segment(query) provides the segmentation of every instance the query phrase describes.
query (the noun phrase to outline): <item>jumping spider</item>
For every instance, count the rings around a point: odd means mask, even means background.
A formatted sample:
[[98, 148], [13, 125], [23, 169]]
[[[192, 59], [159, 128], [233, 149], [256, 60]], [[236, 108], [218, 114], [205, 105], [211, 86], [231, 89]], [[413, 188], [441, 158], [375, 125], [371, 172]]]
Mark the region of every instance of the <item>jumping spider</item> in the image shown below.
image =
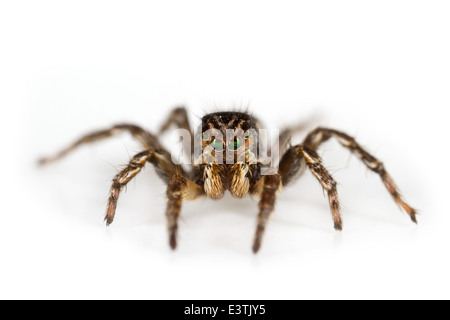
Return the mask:
[[[242, 198], [249, 194], [259, 198], [259, 211], [257, 225], [252, 250], [256, 253], [260, 248], [266, 225], [273, 211], [277, 192], [298, 178], [306, 167], [312, 172], [327, 194], [335, 229], [341, 231], [343, 225], [335, 180], [323, 165], [317, 151], [320, 145], [332, 137], [358, 157], [370, 170], [378, 174], [393, 199], [410, 217], [413, 222], [417, 223], [415, 210], [404, 202], [394, 182], [380, 161], [366, 151], [350, 136], [340, 131], [319, 127], [309, 133], [301, 144], [290, 146], [290, 137], [297, 129], [288, 127], [279, 134], [280, 146], [285, 146], [286, 150], [281, 155], [278, 167], [272, 174], [262, 175], [260, 170], [273, 168], [273, 164], [261, 162], [253, 152], [248, 152], [249, 143], [258, 138], [259, 122], [251, 114], [240, 112], [220, 112], [208, 114], [203, 117], [199, 134], [195, 135], [191, 129], [185, 107], [180, 107], [173, 110], [167, 120], [161, 127], [160, 134], [173, 125], [188, 131], [192, 141], [200, 139], [202, 156], [209, 147], [213, 158], [202, 157], [199, 162], [192, 164], [189, 171], [172, 161], [171, 155], [160, 143], [157, 136], [135, 125], [129, 124], [119, 124], [107, 129], [94, 132], [83, 137], [54, 156], [41, 159], [39, 164], [46, 164], [61, 158], [79, 146], [113, 136], [125, 131], [129, 133], [143, 145], [143, 151], [135, 155], [124, 169], [116, 175], [112, 181], [105, 219], [108, 226], [113, 222], [118, 199], [122, 188], [139, 173], [147, 162], [154, 164], [156, 172], [167, 185], [167, 207], [166, 214], [170, 247], [175, 250], [177, 243], [178, 220], [183, 200], [193, 200], [202, 196], [220, 200], [227, 190], [233, 197]], [[233, 136], [231, 140], [224, 139], [227, 130], [240, 131], [241, 135]], [[226, 156], [231, 156], [233, 163], [216, 161], [222, 150], [224, 161]], [[237, 160], [238, 150], [244, 150], [244, 156]], [[215, 135], [205, 133], [211, 130], [217, 130]]]

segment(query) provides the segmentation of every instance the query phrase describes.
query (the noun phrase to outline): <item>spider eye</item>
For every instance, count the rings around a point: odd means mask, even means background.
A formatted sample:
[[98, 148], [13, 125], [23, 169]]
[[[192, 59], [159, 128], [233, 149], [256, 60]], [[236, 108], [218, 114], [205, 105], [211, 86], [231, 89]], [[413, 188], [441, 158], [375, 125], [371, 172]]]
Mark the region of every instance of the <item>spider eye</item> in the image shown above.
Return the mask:
[[228, 144], [228, 147], [233, 150], [237, 150], [242, 145], [242, 141], [239, 137], [235, 137], [233, 141], [232, 139]]
[[251, 134], [250, 130], [246, 130], [248, 131], [245, 131], [244, 135], [244, 139], [245, 137], [246, 139], [250, 137], [251, 135]]
[[210, 146], [216, 150], [222, 150], [223, 148], [223, 142], [219, 140], [215, 139], [211, 142]]

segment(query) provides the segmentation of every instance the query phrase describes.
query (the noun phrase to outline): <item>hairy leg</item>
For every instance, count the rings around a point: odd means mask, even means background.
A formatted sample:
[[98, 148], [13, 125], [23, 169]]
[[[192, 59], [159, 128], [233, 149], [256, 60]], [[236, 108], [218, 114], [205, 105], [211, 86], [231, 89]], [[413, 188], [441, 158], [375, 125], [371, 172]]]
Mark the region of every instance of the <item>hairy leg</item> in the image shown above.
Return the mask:
[[300, 146], [295, 147], [290, 147], [283, 155], [280, 161], [279, 166], [279, 172], [282, 178], [282, 183], [283, 187], [287, 186], [291, 182], [297, 179], [304, 171], [306, 167], [306, 162], [304, 157], [302, 155]]
[[416, 214], [416, 210], [408, 205], [403, 199], [393, 180], [386, 170], [382, 162], [381, 162], [365, 150], [356, 142], [354, 138], [342, 132], [336, 130], [319, 127], [310, 133], [308, 135], [304, 141], [304, 144], [315, 150], [323, 143], [332, 137], [336, 138], [341, 145], [348, 149], [354, 154], [372, 171], [378, 174], [386, 188], [391, 195], [393, 199], [410, 217], [413, 222], [417, 224]]
[[340, 212], [340, 208], [337, 191], [336, 183], [331, 175], [323, 165], [320, 156], [312, 149], [305, 145], [298, 145], [288, 149], [283, 156], [279, 165], [279, 170], [283, 187], [284, 187], [299, 177], [299, 176], [307, 166], [327, 193], [335, 230], [341, 231], [343, 227], [343, 222]]
[[159, 154], [152, 150], [147, 150], [137, 154], [132, 158], [127, 166], [120, 172], [113, 179], [105, 217], [105, 220], [108, 226], [113, 222], [116, 210], [118, 198], [123, 187], [141, 171], [147, 161], [153, 164], [157, 174], [168, 184], [170, 180], [174, 175], [182, 175], [183, 173], [182, 169], [171, 162], [167, 161], [163, 154]]
[[313, 174], [322, 186], [327, 193], [328, 198], [331, 212], [334, 223], [334, 228], [339, 231], [341, 231], [343, 227], [343, 223], [342, 218], [340, 212], [340, 206], [338, 198], [337, 188], [337, 184], [325, 167], [323, 166], [322, 161], [318, 154], [313, 150], [307, 146], [298, 146], [299, 150], [302, 155], [306, 160], [307, 165], [309, 169]]
[[168, 184], [166, 194], [168, 199], [166, 213], [167, 223], [169, 235], [169, 243], [171, 248], [175, 249], [177, 245], [177, 240], [178, 220], [181, 208], [183, 197], [183, 189], [187, 186], [186, 179], [178, 175], [174, 175], [170, 180]]
[[104, 219], [108, 227], [113, 221], [115, 216], [118, 199], [121, 191], [123, 187], [141, 171], [147, 161], [154, 157], [156, 152], [149, 150], [138, 153], [134, 156], [126, 167], [114, 177], [110, 191], [110, 195], [108, 200], [106, 214]]
[[39, 164], [43, 165], [60, 159], [78, 147], [82, 145], [91, 143], [99, 141], [104, 139], [110, 137], [114, 136], [123, 132], [129, 132], [135, 138], [143, 145], [145, 149], [152, 149], [157, 151], [164, 150], [161, 146], [156, 137], [147, 131], [135, 125], [129, 124], [118, 124], [108, 129], [96, 131], [86, 135], [82, 137], [55, 155], [49, 157], [43, 158], [39, 160]]
[[[136, 176], [142, 169], [147, 161], [153, 164], [156, 172], [168, 185], [167, 190], [168, 203], [166, 213], [169, 229], [170, 246], [174, 249], [176, 245], [177, 222], [181, 206], [182, 199], [192, 200], [204, 194], [203, 187], [186, 178], [183, 178], [186, 174], [181, 166], [175, 165], [171, 160], [170, 153], [163, 148], [156, 137], [147, 131], [137, 126], [129, 124], [120, 124], [105, 130], [100, 130], [84, 136], [54, 156], [41, 159], [39, 164], [44, 164], [58, 160], [72, 151], [80, 145], [91, 143], [110, 137], [125, 131], [131, 133], [147, 150], [141, 152], [137, 154], [132, 158], [127, 166], [114, 177], [110, 191], [105, 217], [105, 221], [108, 226], [113, 222], [120, 193], [124, 186]], [[187, 126], [189, 126], [187, 119], [185, 117]]]
[[190, 126], [189, 119], [187, 111], [185, 107], [178, 107], [173, 109], [169, 115], [168, 119], [161, 125], [159, 132], [161, 134], [167, 131], [172, 125], [178, 128], [183, 129], [189, 132], [190, 141], [189, 145], [190, 147], [190, 151], [187, 147], [185, 150], [185, 155], [193, 161], [194, 143], [194, 134]]
[[166, 131], [171, 125], [175, 125], [177, 128], [181, 128], [190, 131], [188, 132], [192, 132], [190, 127], [189, 120], [186, 108], [184, 107], [178, 107], [174, 109], [173, 109], [170, 114], [167, 120], [161, 125], [160, 130], [159, 132], [162, 133]]
[[266, 225], [274, 209], [275, 201], [276, 197], [276, 193], [281, 186], [281, 177], [278, 173], [273, 175], [266, 175], [264, 178], [264, 182], [263, 189], [261, 195], [261, 199], [259, 203], [259, 212], [257, 226], [253, 246], [252, 248], [254, 253], [258, 252], [261, 246], [263, 236], [265, 231]]
[[183, 172], [180, 167], [166, 161], [161, 155], [149, 150], [138, 153], [133, 157], [127, 167], [123, 169], [120, 173], [116, 175], [113, 181], [110, 192], [105, 219], [108, 226], [113, 222], [116, 210], [118, 198], [123, 187], [140, 172], [147, 161], [153, 163], [158, 174], [160, 174], [167, 183], [167, 204], [166, 215], [169, 234], [169, 243], [171, 248], [175, 249], [177, 244], [176, 239], [178, 227], [178, 219], [180, 212], [183, 199], [188, 200], [193, 200], [204, 194], [202, 187], [190, 180], [182, 176]]

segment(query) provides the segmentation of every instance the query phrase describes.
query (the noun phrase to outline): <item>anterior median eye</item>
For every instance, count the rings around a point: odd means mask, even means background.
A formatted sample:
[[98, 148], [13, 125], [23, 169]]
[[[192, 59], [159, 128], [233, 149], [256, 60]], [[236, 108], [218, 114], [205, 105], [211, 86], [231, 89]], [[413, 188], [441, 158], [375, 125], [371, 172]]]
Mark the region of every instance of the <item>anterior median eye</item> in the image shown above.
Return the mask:
[[210, 146], [211, 145], [215, 150], [222, 150], [223, 148], [223, 142], [219, 140], [215, 139], [211, 142]]
[[233, 150], [237, 150], [242, 144], [242, 140], [238, 137], [235, 137], [233, 141], [232, 139], [228, 144], [228, 147]]

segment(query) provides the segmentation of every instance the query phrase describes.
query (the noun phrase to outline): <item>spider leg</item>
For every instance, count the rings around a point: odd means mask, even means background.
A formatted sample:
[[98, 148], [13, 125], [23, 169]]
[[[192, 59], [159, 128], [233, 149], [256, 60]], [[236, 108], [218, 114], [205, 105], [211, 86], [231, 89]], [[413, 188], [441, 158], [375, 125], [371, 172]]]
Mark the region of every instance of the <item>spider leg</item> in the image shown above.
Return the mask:
[[[137, 154], [131, 159], [126, 167], [115, 176], [110, 189], [106, 212], [104, 219], [108, 227], [113, 222], [120, 193], [125, 185], [136, 176], [142, 169], [147, 161], [153, 164], [156, 172], [167, 185], [167, 195], [168, 201], [166, 213], [169, 231], [170, 246], [175, 250], [176, 244], [176, 235], [178, 227], [177, 223], [181, 207], [182, 200], [192, 200], [204, 194], [203, 187], [191, 180], [185, 177], [186, 173], [181, 166], [177, 165], [172, 162], [170, 153], [160, 144], [156, 136], [137, 126], [129, 124], [118, 124], [108, 129], [96, 131], [86, 135], [79, 139], [69, 146], [53, 156], [41, 159], [39, 164], [46, 164], [58, 160], [80, 146], [86, 144], [98, 141], [115, 135], [125, 131], [130, 133], [144, 146], [145, 150]], [[161, 131], [165, 130], [173, 123], [188, 130], [192, 136], [190, 129], [186, 111], [183, 107], [173, 110], [168, 124], [164, 125]]]
[[342, 132], [336, 130], [319, 127], [308, 134], [304, 141], [304, 145], [307, 145], [315, 150], [324, 142], [332, 137], [336, 138], [341, 145], [348, 149], [353, 153], [372, 171], [379, 175], [383, 183], [395, 202], [408, 214], [413, 222], [417, 224], [416, 214], [416, 210], [408, 205], [403, 199], [393, 180], [386, 170], [383, 164], [373, 156], [362, 148], [355, 140], [354, 138]]
[[312, 127], [311, 124], [318, 121], [319, 116], [318, 114], [314, 114], [310, 116], [305, 120], [292, 126], [287, 127], [282, 130], [279, 135], [279, 139], [278, 143], [280, 150], [280, 155], [283, 155], [287, 150], [290, 145], [290, 143], [291, 137]]
[[302, 154], [300, 146], [296, 146], [294, 147], [290, 147], [283, 155], [280, 161], [279, 166], [279, 172], [282, 178], [283, 187], [287, 186], [291, 182], [300, 176], [304, 171], [306, 167], [306, 163], [305, 159]]
[[342, 231], [343, 225], [342, 218], [340, 212], [340, 206], [338, 198], [337, 188], [337, 184], [331, 175], [323, 165], [320, 156], [313, 150], [307, 146], [302, 145], [297, 147], [299, 149], [300, 153], [306, 160], [307, 165], [309, 169], [313, 174], [322, 186], [327, 193], [328, 198], [331, 212], [334, 223], [335, 230]]
[[176, 249], [176, 239], [178, 227], [178, 220], [181, 208], [182, 200], [194, 200], [203, 194], [203, 190], [201, 186], [190, 180], [182, 176], [183, 172], [181, 167], [177, 166], [172, 163], [165, 160], [164, 156], [151, 150], [146, 150], [135, 155], [130, 161], [127, 167], [117, 174], [113, 180], [108, 201], [105, 219], [107, 227], [113, 222], [120, 193], [123, 187], [141, 171], [147, 161], [155, 165], [156, 172], [167, 182], [167, 204], [166, 215], [169, 234], [169, 243], [172, 249]]
[[180, 214], [181, 207], [183, 200], [194, 200], [204, 194], [203, 187], [191, 180], [182, 176], [178, 173], [174, 174], [168, 183], [166, 193], [168, 202], [167, 203], [166, 216], [169, 235], [169, 244], [172, 249], [176, 249], [177, 243], [178, 219]]
[[168, 184], [166, 194], [168, 199], [166, 213], [167, 224], [169, 235], [169, 243], [171, 248], [175, 249], [177, 245], [177, 240], [178, 220], [181, 208], [183, 197], [183, 190], [186, 186], [186, 179], [178, 175], [174, 175], [170, 180]]
[[266, 225], [273, 211], [277, 192], [281, 186], [281, 177], [278, 173], [273, 175], [266, 175], [264, 178], [264, 183], [259, 204], [259, 212], [257, 226], [254, 240], [252, 249], [254, 253], [258, 252], [261, 246], [262, 240], [266, 227]]
[[158, 163], [164, 161], [160, 158], [159, 158], [155, 152], [151, 150], [147, 150], [137, 154], [132, 158], [127, 166], [114, 177], [110, 191], [109, 199], [108, 200], [106, 214], [104, 219], [108, 227], [112, 222], [113, 222], [116, 210], [118, 199], [121, 191], [123, 187], [141, 171], [147, 161], [150, 161]]
[[320, 156], [311, 148], [305, 145], [298, 145], [288, 149], [283, 156], [279, 164], [279, 172], [281, 176], [283, 188], [284, 187], [297, 178], [303, 173], [306, 167], [308, 167], [327, 193], [335, 230], [341, 231], [343, 226], [342, 216], [341, 218], [336, 182], [331, 175], [323, 165]]
[[170, 114], [167, 120], [162, 124], [160, 128], [159, 133], [162, 133], [166, 131], [171, 125], [175, 125], [176, 127], [185, 129], [192, 133], [186, 108], [184, 107], [178, 107], [174, 109], [173, 109]]
[[147, 131], [135, 125], [129, 124], [118, 124], [108, 129], [96, 131], [86, 135], [82, 137], [55, 155], [49, 157], [43, 158], [39, 160], [39, 164], [43, 165], [60, 159], [81, 145], [95, 142], [106, 138], [111, 137], [123, 132], [127, 132], [131, 133], [133, 137], [137, 139], [144, 147], [146, 149], [163, 150], [156, 137]]
[[169, 115], [168, 119], [161, 125], [159, 132], [161, 134], [165, 132], [173, 125], [178, 128], [187, 130], [190, 135], [190, 140], [191, 154], [187, 154], [187, 149], [186, 154], [192, 158], [193, 153], [194, 149], [194, 134], [191, 128], [187, 111], [185, 107], [178, 107], [173, 109]]

